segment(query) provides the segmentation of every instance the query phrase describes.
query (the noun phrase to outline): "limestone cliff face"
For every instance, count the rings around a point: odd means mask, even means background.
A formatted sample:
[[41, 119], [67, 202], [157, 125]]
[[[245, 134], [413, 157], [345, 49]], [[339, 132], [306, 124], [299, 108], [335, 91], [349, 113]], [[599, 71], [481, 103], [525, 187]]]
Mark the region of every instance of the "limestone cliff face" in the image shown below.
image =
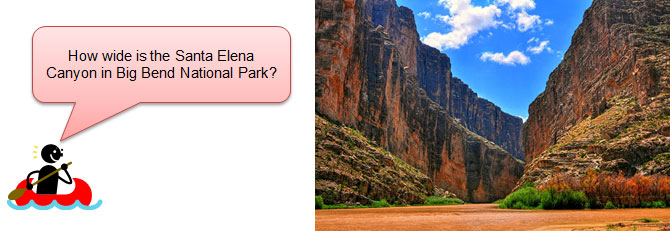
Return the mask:
[[527, 163], [551, 146], [573, 126], [585, 118], [591, 116], [596, 116], [600, 106], [606, 103], [607, 99], [616, 96], [633, 96], [646, 103], [647, 99], [668, 86], [661, 84], [661, 71], [667, 71], [667, 66], [656, 57], [668, 55], [660, 53], [655, 44], [667, 45], [667, 26], [670, 8], [668, 1], [599, 0], [595, 0], [590, 8], [585, 12], [583, 21], [573, 36], [571, 45], [560, 64], [550, 75], [546, 88], [529, 107], [529, 117], [524, 126], [524, 144]]
[[434, 186], [445, 189], [469, 201], [477, 202], [490, 201], [504, 197], [515, 185], [523, 170], [523, 162], [515, 158], [508, 152], [484, 138], [468, 130], [449, 115], [449, 111], [441, 105], [449, 105], [454, 94], [451, 90], [451, 77], [449, 59], [440, 53], [427, 55], [426, 51], [435, 52], [419, 42], [411, 10], [398, 6], [391, 0], [316, 0], [316, 109], [318, 114], [358, 130], [365, 136], [424, 173], [433, 180]]
[[614, 172], [623, 171], [626, 175], [643, 174], [667, 174], [670, 169], [670, 97], [670, 10], [670, 1], [595, 0], [590, 8], [585, 12], [583, 21], [573, 35], [572, 43], [563, 60], [550, 76], [545, 90], [530, 106], [528, 119], [524, 126], [524, 142], [527, 165], [521, 183], [528, 181], [543, 183], [551, 174], [564, 173], [581, 176], [588, 168]]
[[524, 152], [522, 142], [523, 120], [519, 117], [510, 115], [504, 112], [497, 106], [485, 99], [479, 97], [467, 85], [457, 78], [453, 78], [451, 85], [451, 98], [447, 107], [451, 116], [460, 120], [461, 124], [470, 130], [497, 144], [517, 158], [524, 160]]
[[326, 204], [369, 204], [376, 200], [385, 199], [391, 203], [397, 202], [403, 204], [422, 204], [427, 196], [431, 196], [433, 192], [432, 180], [428, 177], [385, 150], [379, 147], [364, 137], [357, 131], [348, 127], [332, 123], [316, 115], [315, 136], [316, 140], [315, 147], [315, 160], [316, 164], [315, 175], [315, 193], [323, 198]]

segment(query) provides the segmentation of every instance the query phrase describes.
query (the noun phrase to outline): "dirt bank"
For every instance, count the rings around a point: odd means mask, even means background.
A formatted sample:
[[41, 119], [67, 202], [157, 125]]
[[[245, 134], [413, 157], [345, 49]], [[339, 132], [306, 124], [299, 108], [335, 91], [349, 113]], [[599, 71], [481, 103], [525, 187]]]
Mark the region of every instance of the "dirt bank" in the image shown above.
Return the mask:
[[[316, 230], [474, 230], [606, 230], [608, 224], [620, 230], [670, 230], [670, 209], [632, 209], [598, 210], [511, 210], [498, 209], [496, 204], [470, 204], [466, 205], [402, 207], [386, 208], [356, 209], [316, 210]], [[644, 223], [633, 220], [642, 218], [649, 218], [661, 220], [657, 223]]]

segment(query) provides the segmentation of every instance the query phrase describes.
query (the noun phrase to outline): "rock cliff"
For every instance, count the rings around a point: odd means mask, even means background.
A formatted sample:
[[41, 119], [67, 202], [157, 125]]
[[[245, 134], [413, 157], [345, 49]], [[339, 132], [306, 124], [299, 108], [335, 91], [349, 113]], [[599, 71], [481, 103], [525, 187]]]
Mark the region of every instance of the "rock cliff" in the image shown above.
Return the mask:
[[349, 204], [354, 205], [359, 204], [366, 205], [375, 200], [385, 199], [391, 203], [397, 202], [401, 204], [422, 204], [427, 196], [432, 195], [434, 190], [432, 180], [403, 161], [362, 136], [358, 131], [344, 126], [335, 124], [322, 118], [317, 115], [315, 135], [316, 141], [315, 159], [316, 165], [315, 175], [316, 195], [321, 195], [327, 204]]
[[405, 7], [397, 7], [394, 0], [377, 0], [375, 1], [360, 1], [364, 3], [363, 15], [369, 15], [369, 20], [375, 25], [381, 25], [400, 53], [400, 61], [408, 73], [414, 75], [417, 83], [426, 93], [429, 98], [444, 108], [448, 114], [457, 119], [462, 125], [479, 135], [497, 144], [519, 159], [524, 159], [522, 139], [523, 122], [521, 118], [507, 114], [498, 107], [485, 99], [479, 98], [475, 92], [459, 79], [452, 76], [450, 58], [436, 49], [420, 42], [412, 11]]
[[[481, 125], [471, 125], [467, 119], [457, 120], [450, 116], [451, 105], [466, 102], [481, 103], [474, 95], [462, 96], [452, 90], [451, 82], [455, 80], [451, 75], [448, 57], [420, 43], [411, 10], [397, 6], [394, 0], [316, 0], [316, 59], [315, 63], [316, 79], [316, 113], [360, 131], [364, 136], [378, 144], [431, 178], [434, 186], [445, 189], [469, 201], [476, 202], [490, 201], [501, 198], [511, 191], [523, 171], [522, 162], [497, 145], [465, 128], [461, 123], [481, 129], [501, 129], [495, 122], [482, 121]], [[495, 112], [498, 108], [492, 104], [485, 106], [462, 106], [455, 115], [481, 115], [486, 114], [478, 111], [493, 109], [490, 119], [504, 114]], [[469, 100], [451, 101], [455, 95]]]
[[524, 126], [524, 143], [527, 167], [521, 183], [528, 181], [540, 183], [549, 175], [560, 172], [568, 172], [574, 175], [583, 174], [588, 168], [611, 171], [624, 171], [626, 175], [641, 174], [668, 174], [667, 153], [670, 149], [670, 102], [668, 95], [670, 88], [670, 1], [595, 0], [590, 8], [585, 12], [582, 24], [576, 30], [570, 47], [558, 67], [550, 74], [546, 89], [530, 106], [528, 119]]
[[524, 160], [524, 152], [522, 142], [523, 120], [519, 117], [510, 115], [504, 112], [497, 106], [485, 99], [481, 98], [464, 83], [459, 79], [454, 77], [451, 82], [451, 96], [448, 107], [450, 116], [458, 119], [466, 128], [497, 144], [517, 158]]

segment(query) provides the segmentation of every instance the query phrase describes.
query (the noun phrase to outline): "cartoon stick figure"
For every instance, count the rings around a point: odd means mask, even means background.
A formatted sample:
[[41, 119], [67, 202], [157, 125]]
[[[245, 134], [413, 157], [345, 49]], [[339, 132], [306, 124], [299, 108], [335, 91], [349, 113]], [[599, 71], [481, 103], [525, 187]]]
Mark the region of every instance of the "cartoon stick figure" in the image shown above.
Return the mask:
[[[72, 184], [72, 179], [67, 171], [68, 165], [63, 163], [60, 168], [66, 173], [68, 180], [63, 179], [57, 174], [43, 180], [42, 182], [38, 183], [37, 194], [57, 194], [58, 184], [59, 180], [64, 182], [67, 184]], [[42, 148], [41, 152], [41, 156], [44, 161], [48, 163], [54, 163], [58, 160], [63, 156], [62, 150], [55, 145], [49, 144]], [[29, 183], [30, 176], [35, 173], [39, 173], [38, 180], [57, 170], [57, 168], [51, 165], [46, 165], [39, 170], [37, 170], [29, 173], [27, 177], [26, 186], [26, 190], [32, 190], [33, 185]]]

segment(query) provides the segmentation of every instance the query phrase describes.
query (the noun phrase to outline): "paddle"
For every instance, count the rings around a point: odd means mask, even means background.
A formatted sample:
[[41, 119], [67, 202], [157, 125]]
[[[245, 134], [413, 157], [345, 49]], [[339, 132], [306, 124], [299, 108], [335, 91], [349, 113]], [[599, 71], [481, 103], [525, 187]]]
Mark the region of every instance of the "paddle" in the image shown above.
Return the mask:
[[[11, 200], [15, 200], [20, 198], [24, 194], [27, 189], [25, 188], [19, 188], [14, 190], [8, 195], [8, 199]], [[41, 182], [41, 181], [45, 180], [62, 170], [63, 169], [59, 168], [58, 169], [52, 172], [46, 176], [31, 184], [34, 186]], [[68, 165], [68, 166], [72, 164], [72, 162], [70, 162], [66, 164]]]

